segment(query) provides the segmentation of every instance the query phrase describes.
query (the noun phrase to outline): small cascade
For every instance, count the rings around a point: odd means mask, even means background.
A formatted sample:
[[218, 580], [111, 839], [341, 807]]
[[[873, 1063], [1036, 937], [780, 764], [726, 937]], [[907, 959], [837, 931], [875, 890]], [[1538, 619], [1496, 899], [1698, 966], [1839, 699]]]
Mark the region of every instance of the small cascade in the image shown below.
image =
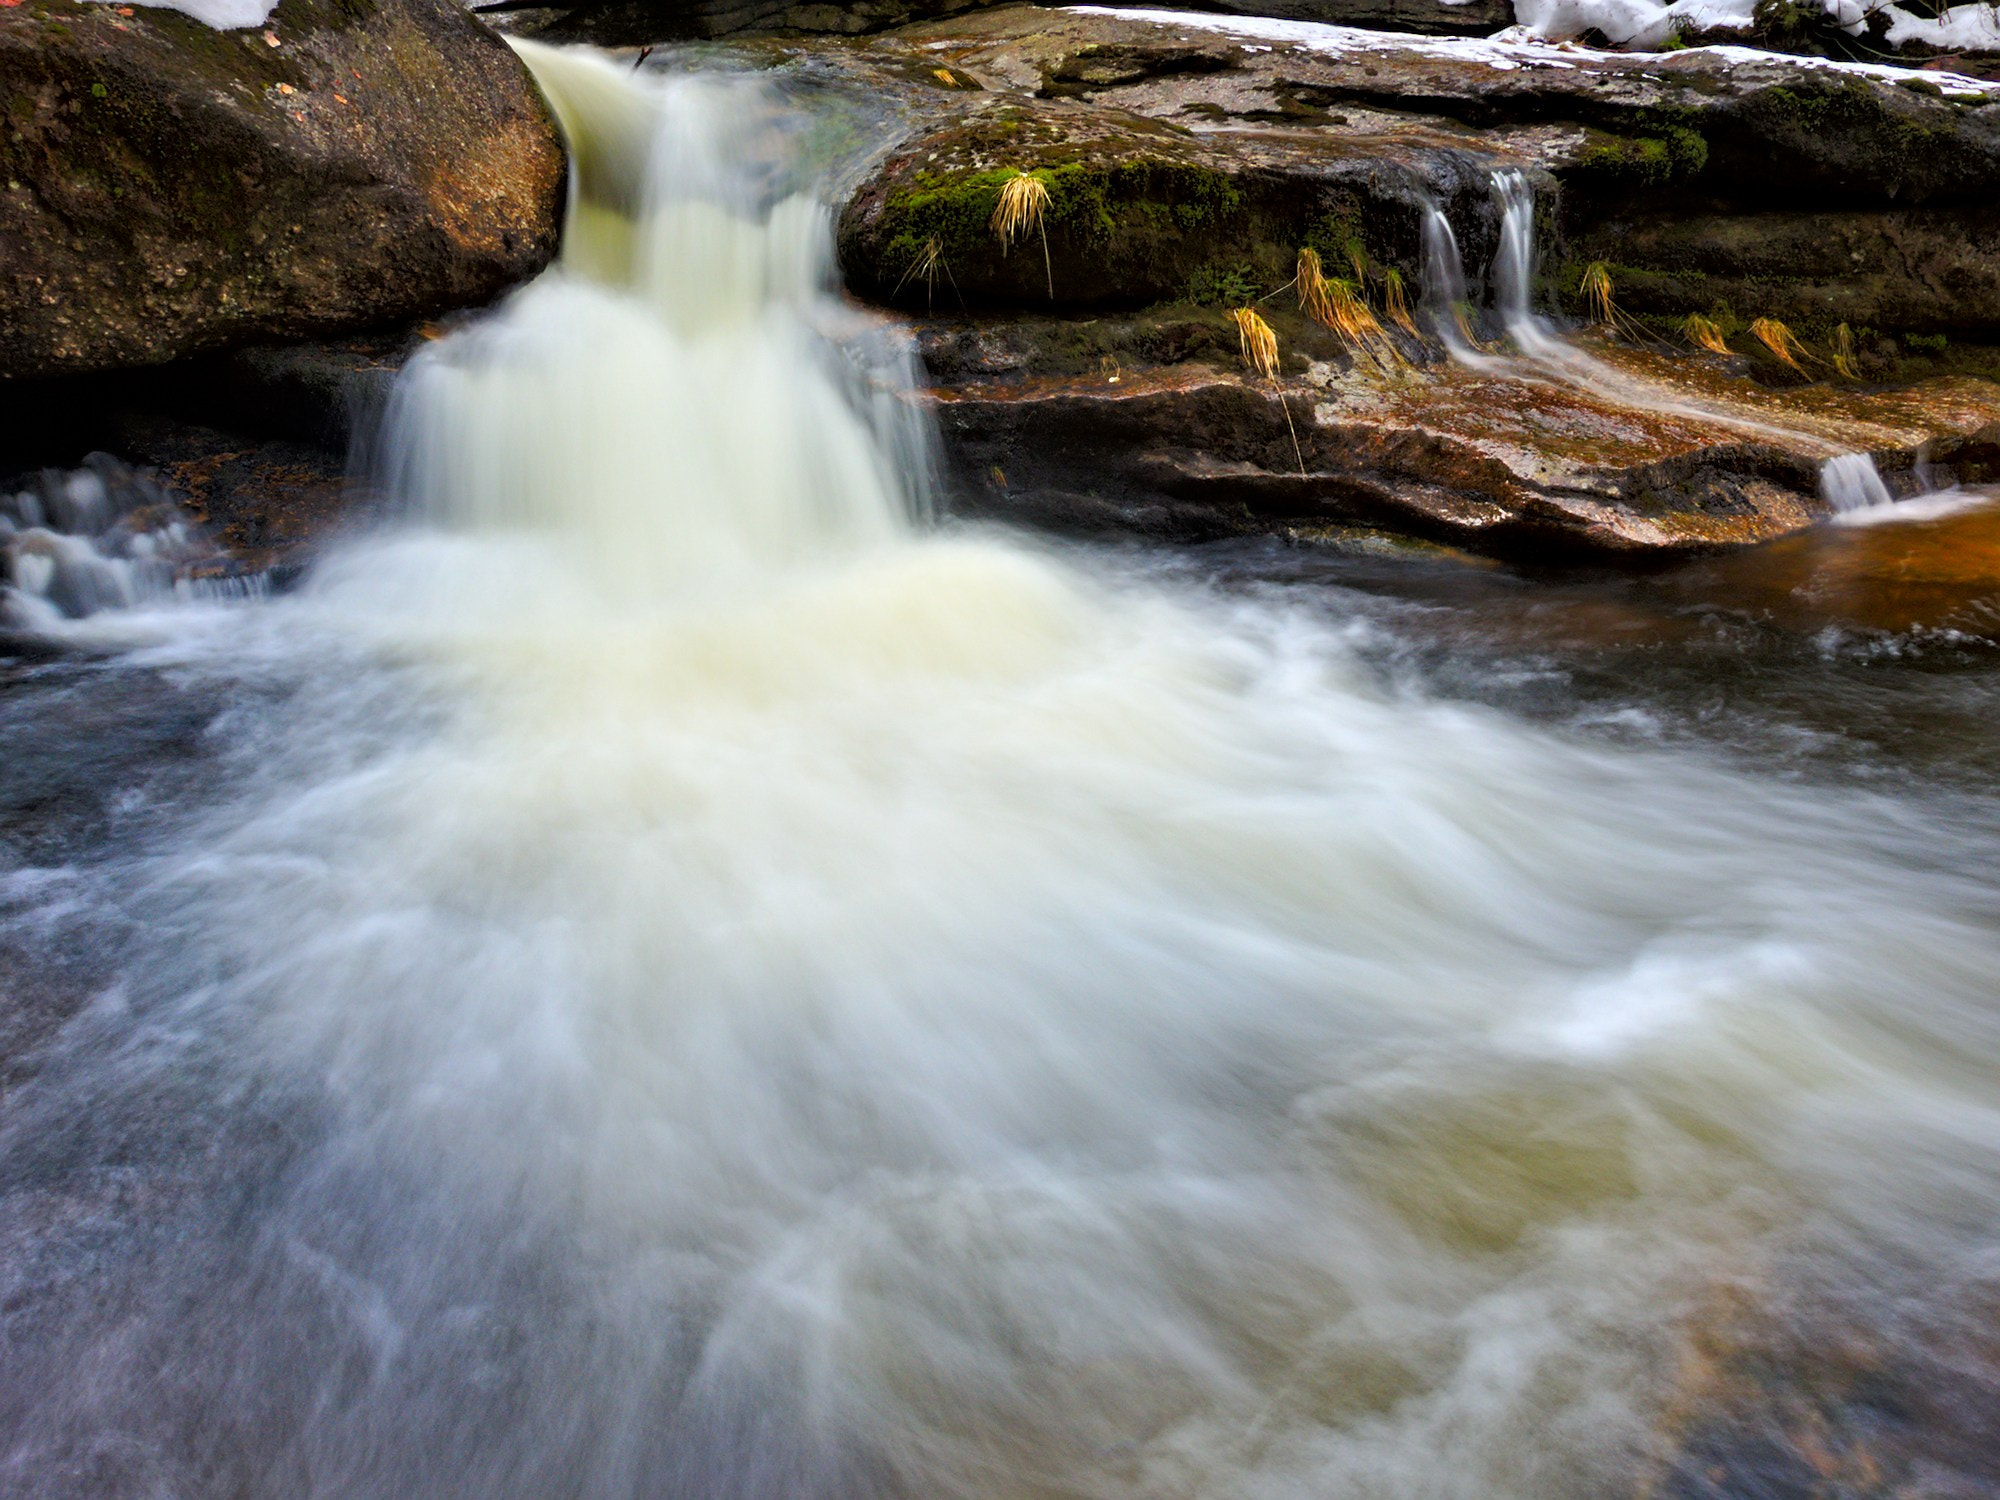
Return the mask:
[[1522, 354], [1562, 380], [1610, 400], [1632, 400], [1629, 379], [1571, 345], [1550, 322], [1533, 311], [1533, 298], [1537, 257], [1534, 224], [1535, 203], [1532, 185], [1523, 171], [1507, 169], [1493, 172], [1490, 185], [1499, 215], [1498, 243], [1492, 273], [1494, 307], [1503, 327]]
[[[1796, 443], [1803, 440], [1824, 451], [1824, 440], [1813, 434], [1719, 410], [1617, 368], [1573, 345], [1552, 321], [1534, 311], [1536, 267], [1534, 187], [1524, 171], [1506, 167], [1492, 172], [1489, 186], [1498, 218], [1496, 251], [1488, 275], [1494, 315], [1517, 351], [1515, 358], [1484, 353], [1473, 344], [1462, 316], [1467, 280], [1452, 228], [1440, 209], [1432, 205], [1423, 218], [1424, 303], [1436, 333], [1453, 362], [1484, 373], [1529, 382], [1565, 386], [1616, 406], [1686, 415], [1769, 441]], [[1889, 503], [1889, 493], [1866, 453], [1830, 456], [1821, 472], [1821, 490], [1837, 515]]]
[[1871, 455], [1858, 452], [1837, 455], [1826, 460], [1820, 469], [1819, 484], [1822, 497], [1836, 515], [1852, 513], [1876, 507], [1888, 507], [1895, 502]]
[[1534, 193], [1524, 173], [1518, 170], [1496, 170], [1491, 176], [1491, 188], [1499, 213], [1498, 243], [1492, 270], [1494, 305], [1509, 332], [1521, 327], [1531, 327], [1538, 322], [1532, 310], [1532, 281], [1536, 258], [1533, 231]]
[[28, 489], [0, 498], [0, 627], [41, 633], [105, 610], [127, 608], [184, 596], [213, 597], [254, 587], [243, 579], [193, 577], [190, 570], [218, 554], [160, 485], [107, 453], [93, 453], [75, 471], [44, 470]]
[[1471, 363], [1484, 359], [1474, 348], [1469, 324], [1470, 301], [1460, 248], [1453, 228], [1440, 206], [1429, 202], [1421, 222], [1423, 260], [1420, 302], [1427, 322], [1455, 362]]

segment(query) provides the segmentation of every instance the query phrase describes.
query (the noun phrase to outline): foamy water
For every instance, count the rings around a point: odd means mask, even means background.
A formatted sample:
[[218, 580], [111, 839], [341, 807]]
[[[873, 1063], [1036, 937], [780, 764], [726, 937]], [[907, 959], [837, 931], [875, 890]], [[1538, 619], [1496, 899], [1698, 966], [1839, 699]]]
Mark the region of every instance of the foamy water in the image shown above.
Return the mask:
[[[109, 978], [0, 1115], [15, 1293], [0, 1469], [33, 1493], [501, 1496], [1605, 1496], [1650, 1484], [1678, 1442], [1685, 1349], [1746, 1299], [1807, 1327], [1880, 1296], [1952, 1319], [1991, 1275], [1986, 1204], [2000, 1185], [2000, 929], [1972, 835], [1913, 804], [1759, 780], [1689, 754], [1605, 749], [1380, 682], [1343, 623], [1304, 599], [1233, 596], [982, 532], [926, 527], [925, 440], [892, 330], [858, 326], [828, 292], [825, 215], [763, 168], [783, 114], [740, 82], [643, 83], [591, 59], [522, 47], [568, 122], [644, 118], [639, 149], [582, 178], [566, 264], [411, 368], [383, 445], [410, 518], [338, 552], [290, 598], [114, 611], [63, 628], [229, 706], [208, 730], [215, 767], [187, 813], [100, 868], [11, 874], [10, 921], [97, 921]], [[160, 1159], [185, 1199], [119, 1199], [126, 1163]], [[135, 1245], [86, 1230], [104, 1220], [167, 1224]]]

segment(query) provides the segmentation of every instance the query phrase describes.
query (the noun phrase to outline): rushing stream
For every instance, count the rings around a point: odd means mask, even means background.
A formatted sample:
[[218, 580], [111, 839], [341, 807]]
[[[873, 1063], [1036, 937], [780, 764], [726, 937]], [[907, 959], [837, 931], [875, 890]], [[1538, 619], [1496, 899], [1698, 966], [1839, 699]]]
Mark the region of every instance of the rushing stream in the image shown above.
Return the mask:
[[[81, 653], [11, 669], [0, 692], [0, 943], [8, 1044], [0, 1086], [0, 1491], [40, 1496], [585, 1497], [1592, 1497], [1786, 1493], [1784, 1475], [1872, 1471], [1968, 1495], [1995, 1481], [2000, 1322], [2000, 777], [1986, 739], [2000, 686], [1970, 587], [1913, 630], [1835, 608], [1807, 622], [1696, 609], [1673, 583], [1525, 589], [1497, 576], [1231, 549], [1177, 558], [1067, 549], [929, 519], [928, 440], [899, 340], [834, 297], [825, 211], [770, 164], [789, 117], [740, 80], [639, 81], [589, 57], [528, 49], [579, 150], [566, 263], [412, 365], [380, 447], [403, 517], [341, 546], [277, 598], [156, 597], [36, 626]], [[1843, 559], [1891, 545], [1887, 526], [1837, 531]], [[1859, 728], [1884, 696], [1917, 745]], [[1755, 565], [1822, 577], [1826, 558], [1792, 552]]]

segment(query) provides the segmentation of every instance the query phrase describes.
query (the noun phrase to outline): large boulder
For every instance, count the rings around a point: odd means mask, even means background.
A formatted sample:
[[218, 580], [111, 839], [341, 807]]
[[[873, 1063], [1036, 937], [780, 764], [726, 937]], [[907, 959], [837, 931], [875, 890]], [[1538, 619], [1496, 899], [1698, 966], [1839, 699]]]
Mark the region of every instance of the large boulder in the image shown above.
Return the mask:
[[[890, 156], [850, 200], [840, 223], [840, 256], [851, 286], [872, 297], [912, 307], [938, 304], [1115, 307], [1184, 299], [1240, 302], [1291, 279], [1300, 246], [1315, 248], [1329, 267], [1340, 268], [1356, 246], [1383, 263], [1416, 265], [1423, 216], [1432, 201], [1474, 216], [1491, 194], [1478, 160], [1462, 152], [1384, 154], [1328, 134], [1275, 154], [1256, 138], [1201, 135], [1143, 115], [1064, 99], [1048, 103], [987, 91], [967, 97], [962, 113], [940, 128], [919, 133]], [[1025, 172], [1048, 194], [1039, 224], [1004, 246], [990, 228], [1003, 188]]]
[[[546, 264], [557, 244], [565, 167], [560, 140], [524, 69], [501, 40], [450, 0], [285, 0], [260, 24], [220, 31], [175, 10], [63, 0], [29, 0], [0, 9], [0, 91], [9, 127], [0, 136], [0, 377], [31, 377], [153, 363], [245, 342], [341, 333], [485, 300]], [[222, 6], [222, 20], [255, 20], [253, 3]]]

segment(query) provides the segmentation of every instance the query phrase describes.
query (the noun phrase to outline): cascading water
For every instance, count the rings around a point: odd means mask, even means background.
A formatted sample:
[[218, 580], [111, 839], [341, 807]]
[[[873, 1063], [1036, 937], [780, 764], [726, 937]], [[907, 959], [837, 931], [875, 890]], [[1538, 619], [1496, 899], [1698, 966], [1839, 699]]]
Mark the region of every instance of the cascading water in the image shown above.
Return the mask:
[[826, 337], [848, 317], [831, 293], [830, 231], [822, 204], [769, 179], [776, 117], [750, 84], [673, 81], [656, 106], [600, 59], [518, 43], [573, 132], [585, 143], [562, 274], [545, 279], [515, 299], [506, 316], [425, 353], [407, 373], [389, 420], [387, 487], [447, 523], [472, 529], [529, 528], [638, 600], [732, 591], [786, 564], [831, 561], [897, 538], [928, 508], [921, 426], [903, 397], [914, 383], [907, 353], [886, 343]]
[[1554, 335], [1532, 309], [1533, 283], [1536, 257], [1533, 190], [1524, 173], [1517, 170], [1498, 170], [1492, 176], [1493, 193], [1499, 213], [1498, 241], [1493, 268], [1494, 305], [1507, 332], [1530, 358], [1559, 359], [1573, 352]]
[[1421, 286], [1423, 310], [1429, 327], [1455, 362], [1482, 369], [1497, 366], [1499, 362], [1475, 349], [1470, 323], [1472, 307], [1459, 246], [1451, 223], [1439, 206], [1428, 202], [1420, 222], [1423, 262]]
[[[1477, 349], [1456, 317], [1432, 315], [1432, 323], [1452, 360], [1480, 372], [1564, 384], [1616, 405], [1681, 413], [1760, 437], [1804, 443], [1823, 450], [1826, 445], [1817, 437], [1701, 404], [1619, 370], [1576, 347], [1533, 308], [1536, 255], [1533, 188], [1524, 171], [1499, 168], [1490, 177], [1498, 223], [1497, 246], [1491, 272], [1493, 309], [1518, 353], [1518, 360], [1492, 355]], [[1425, 304], [1433, 308], [1463, 305], [1465, 276], [1455, 237], [1444, 214], [1433, 206], [1423, 221]], [[1888, 492], [1866, 454], [1831, 455], [1822, 471], [1821, 493], [1837, 514], [1868, 503], [1868, 475], [1885, 500]]]
[[1822, 497], [1834, 513], [1839, 514], [1893, 504], [1893, 498], [1872, 457], [1864, 452], [1833, 456], [1822, 465], [1820, 476]]
[[35, 487], [0, 499], [0, 627], [29, 631], [61, 630], [65, 622], [98, 612], [180, 597], [238, 597], [260, 591], [254, 578], [200, 577], [196, 566], [215, 560], [213, 551], [164, 492], [109, 454], [93, 454], [74, 472], [44, 471]]
[[1371, 676], [1350, 626], [1317, 597], [1224, 593], [994, 534], [924, 529], [924, 456], [893, 348], [826, 293], [826, 218], [768, 166], [785, 122], [773, 96], [739, 79], [643, 83], [589, 58], [524, 46], [582, 161], [564, 264], [409, 370], [383, 449], [411, 516], [338, 551], [290, 598], [92, 617], [74, 628], [220, 701], [186, 808], [89, 865], [7, 872], [9, 933], [90, 920], [110, 976], [0, 1103], [0, 1227], [11, 1250], [0, 1474], [36, 1496], [612, 1497], [1591, 1496], [1641, 1491], [1688, 1401], [1673, 1377], [1750, 1303], [1808, 1338], [1918, 1306], [1953, 1335], [1991, 1276], [1986, 1208], [2000, 1198], [2000, 937], [1964, 820], [1728, 770], [1695, 753], [1586, 743]]

